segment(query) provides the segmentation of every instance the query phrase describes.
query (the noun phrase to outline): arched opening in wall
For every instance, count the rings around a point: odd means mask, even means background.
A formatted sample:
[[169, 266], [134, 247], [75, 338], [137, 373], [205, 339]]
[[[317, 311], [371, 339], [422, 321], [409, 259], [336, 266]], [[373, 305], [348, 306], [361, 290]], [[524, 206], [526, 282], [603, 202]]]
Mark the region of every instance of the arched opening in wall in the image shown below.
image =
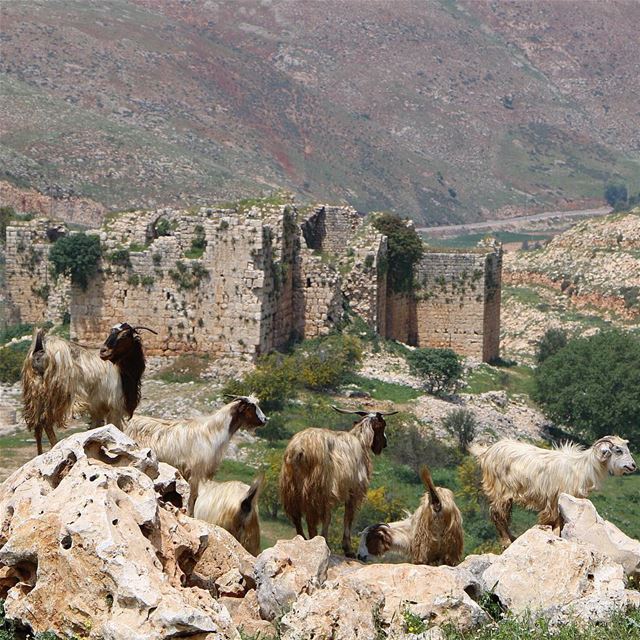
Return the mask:
[[170, 295], [171, 295], [169, 291], [167, 291], [166, 294], [166, 299], [169, 300], [170, 300]]
[[312, 278], [308, 277], [306, 279], [306, 284], [307, 288], [311, 287], [311, 279]]

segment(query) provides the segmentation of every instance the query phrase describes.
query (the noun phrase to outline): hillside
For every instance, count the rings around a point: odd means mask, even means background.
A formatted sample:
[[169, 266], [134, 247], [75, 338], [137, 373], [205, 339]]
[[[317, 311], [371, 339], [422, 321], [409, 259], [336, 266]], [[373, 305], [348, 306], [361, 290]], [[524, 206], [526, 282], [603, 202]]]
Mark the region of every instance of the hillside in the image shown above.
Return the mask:
[[549, 326], [562, 327], [571, 335], [585, 335], [602, 327], [613, 325], [637, 330], [640, 323], [640, 208], [628, 213], [618, 213], [599, 219], [582, 222], [552, 239], [547, 245], [536, 250], [506, 252], [503, 264], [502, 355], [518, 359], [531, 357], [535, 350], [535, 343]]
[[363, 210], [390, 209], [427, 224], [475, 220], [492, 215], [507, 216], [523, 209], [570, 208], [599, 201], [608, 178], [624, 178], [635, 191], [640, 180], [638, 89], [636, 35], [640, 6], [636, 3], [526, 2], [493, 3], [468, 0], [400, 0], [392, 4], [329, 0], [309, 2], [191, 1], [148, 0], [96, 2], [18, 0], [2, 4], [2, 36], [0, 152], [3, 176], [18, 185], [78, 194], [112, 208], [166, 204], [187, 205], [285, 187], [308, 199], [345, 200]]

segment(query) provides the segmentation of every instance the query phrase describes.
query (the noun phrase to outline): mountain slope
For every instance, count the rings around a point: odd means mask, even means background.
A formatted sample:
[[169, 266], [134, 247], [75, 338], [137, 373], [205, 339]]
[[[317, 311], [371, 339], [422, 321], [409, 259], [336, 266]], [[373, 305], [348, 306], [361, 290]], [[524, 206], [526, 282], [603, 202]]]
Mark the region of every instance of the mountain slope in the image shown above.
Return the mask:
[[94, 2], [67, 0], [18, 0], [2, 5], [2, 109], [0, 155], [6, 178], [42, 189], [54, 183], [113, 207], [167, 203], [195, 203], [284, 186], [308, 198], [343, 199], [363, 209], [391, 209], [425, 223], [476, 220], [488, 214], [509, 215], [514, 209], [571, 206], [600, 199], [605, 181], [614, 176], [640, 184], [640, 114], [631, 97], [638, 89], [635, 26], [640, 20], [638, 3], [507, 3], [401, 0], [395, 2], [255, 0], [149, 0]]

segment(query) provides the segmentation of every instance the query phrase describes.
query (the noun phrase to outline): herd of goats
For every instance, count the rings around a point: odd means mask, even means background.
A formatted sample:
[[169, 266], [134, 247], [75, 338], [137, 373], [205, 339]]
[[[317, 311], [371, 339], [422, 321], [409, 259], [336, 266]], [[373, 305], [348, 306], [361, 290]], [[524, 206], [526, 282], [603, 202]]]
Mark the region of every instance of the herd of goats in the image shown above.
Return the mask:
[[[152, 448], [159, 460], [177, 468], [190, 485], [190, 499], [186, 513], [226, 528], [252, 555], [260, 552], [260, 530], [257, 501], [263, 479], [260, 475], [251, 486], [237, 481], [217, 483], [213, 479], [233, 435], [239, 428], [254, 430], [268, 422], [255, 397], [235, 396], [211, 416], [169, 420], [134, 414], [141, 399], [141, 380], [146, 365], [140, 333], [144, 328], [122, 323], [115, 325], [98, 353], [40, 330], [35, 335], [23, 366], [22, 377], [25, 422], [35, 435], [38, 454], [42, 454], [42, 436], [45, 432], [52, 447], [56, 442], [55, 428], [63, 429], [73, 414], [82, 410], [91, 416], [91, 427], [111, 422], [141, 446]], [[302, 517], [306, 520], [309, 537], [315, 537], [321, 524], [321, 533], [327, 540], [333, 510], [339, 503], [345, 506], [342, 546], [345, 554], [352, 557], [351, 528], [356, 513], [366, 495], [372, 471], [371, 451], [378, 456], [387, 445], [385, 413], [377, 411], [350, 411], [334, 407], [338, 411], [359, 417], [349, 432], [311, 427], [295, 434], [286, 448], [280, 475], [280, 494], [283, 505], [298, 534], [304, 536]], [[513, 502], [539, 512], [539, 523], [559, 528], [561, 524], [557, 499], [561, 492], [583, 498], [600, 485], [607, 473], [618, 476], [637, 470], [625, 440], [613, 435], [600, 438], [588, 450], [570, 443], [551, 450], [512, 440], [503, 440], [476, 452], [482, 473], [482, 484], [490, 506], [490, 514], [505, 547], [515, 538], [508, 528]], [[463, 552], [462, 518], [451, 490], [434, 486], [427, 467], [420, 472], [426, 491], [417, 510], [402, 521], [370, 525], [361, 535], [358, 557], [364, 560], [393, 551], [412, 563], [455, 565], [461, 561]]]

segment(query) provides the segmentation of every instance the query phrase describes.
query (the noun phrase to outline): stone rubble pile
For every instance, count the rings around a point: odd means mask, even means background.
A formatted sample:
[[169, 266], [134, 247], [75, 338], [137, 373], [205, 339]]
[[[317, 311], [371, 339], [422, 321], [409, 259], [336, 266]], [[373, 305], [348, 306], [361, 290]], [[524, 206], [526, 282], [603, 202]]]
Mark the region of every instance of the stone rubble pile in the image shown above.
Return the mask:
[[500, 555], [470, 556], [458, 567], [363, 563], [331, 555], [323, 538], [282, 540], [254, 559], [224, 530], [183, 514], [190, 488], [177, 472], [110, 425], [71, 436], [13, 473], [0, 488], [0, 599], [4, 599], [7, 618], [36, 632], [53, 631], [63, 637], [76, 636], [90, 639], [131, 640], [189, 636], [198, 640], [239, 640], [241, 634], [269, 638], [278, 632], [284, 640], [315, 638], [350, 639], [384, 637], [395, 640], [415, 639], [406, 629], [405, 617], [409, 611], [430, 626], [425, 638], [442, 638], [439, 628], [450, 623], [464, 632], [492, 621], [480, 603], [490, 597], [507, 612], [533, 611], [560, 625], [571, 619], [606, 622], [614, 613], [640, 604], [640, 593], [625, 589], [625, 577], [638, 575], [640, 543], [629, 538], [597, 515], [590, 502], [561, 495], [560, 505], [567, 522], [559, 538], [547, 528], [532, 527]]

